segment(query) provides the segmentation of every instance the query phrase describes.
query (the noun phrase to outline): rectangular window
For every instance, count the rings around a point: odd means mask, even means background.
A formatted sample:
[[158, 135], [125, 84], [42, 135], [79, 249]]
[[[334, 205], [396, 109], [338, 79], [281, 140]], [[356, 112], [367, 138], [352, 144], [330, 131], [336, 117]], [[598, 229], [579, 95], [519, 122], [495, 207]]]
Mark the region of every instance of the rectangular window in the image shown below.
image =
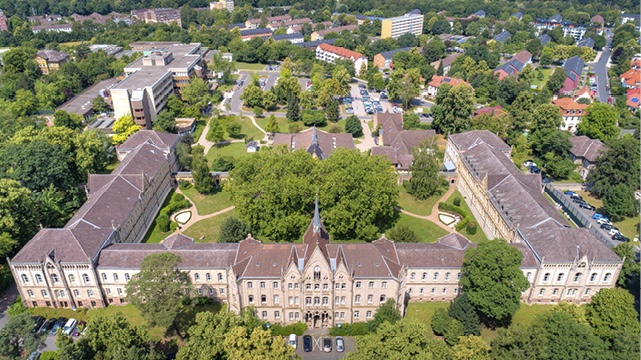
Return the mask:
[[298, 320], [299, 318], [299, 314], [297, 311], [295, 314], [295, 320]]
[[335, 285], [335, 289], [340, 289], [341, 284], [340, 283], [336, 283]]
[[341, 298], [341, 304], [345, 304], [346, 299], [343, 295]]
[[293, 289], [293, 284], [291, 283], [288, 284], [288, 289]]
[[289, 314], [289, 320], [293, 320], [294, 318], [294, 314], [295, 313], [291, 312]]
[[89, 298], [94, 297], [94, 293], [93, 290], [87, 290], [88, 296], [91, 297]]
[[111, 294], [111, 289], [110, 288], [106, 288], [106, 292], [107, 294]]
[[27, 290], [27, 294], [28, 292], [29, 297], [33, 297], [35, 296], [32, 290]]
[[288, 300], [289, 305], [293, 305], [293, 297], [289, 297]]
[[329, 286], [329, 284], [323, 284], [323, 290], [328, 290]]
[[273, 282], [273, 287], [274, 289], [278, 289], [279, 287], [279, 286], [278, 282]]
[[279, 311], [275, 311], [274, 315], [275, 317], [275, 319], [280, 319], [280, 313]]
[[368, 303], [372, 303], [373, 301], [373, 295], [368, 295], [367, 301]]
[[225, 289], [223, 288], [219, 288], [219, 292], [220, 294], [224, 294], [225, 293]]
[[354, 314], [354, 318], [357, 319], [359, 318], [359, 311], [355, 311]]
[[252, 287], [253, 289], [253, 283], [252, 282], [248, 282], [247, 284], [247, 288], [251, 289]]
[[435, 294], [435, 288], [432, 288], [431, 290], [431, 294]]
[[340, 304], [340, 298], [341, 297], [337, 296], [335, 298], [335, 304], [338, 305]]
[[117, 292], [118, 294], [122, 294], [122, 288], [117, 288]]

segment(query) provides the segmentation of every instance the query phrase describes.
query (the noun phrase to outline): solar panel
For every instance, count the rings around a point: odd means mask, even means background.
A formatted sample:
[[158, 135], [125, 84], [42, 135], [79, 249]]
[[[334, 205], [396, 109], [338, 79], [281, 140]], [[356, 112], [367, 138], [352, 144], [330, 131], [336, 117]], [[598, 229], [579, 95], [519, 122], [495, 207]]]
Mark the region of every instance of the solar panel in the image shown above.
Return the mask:
[[451, 80], [450, 78], [445, 78], [444, 81], [449, 83]]
[[635, 103], [639, 102], [639, 99], [637, 98], [633, 98], [631, 101]]

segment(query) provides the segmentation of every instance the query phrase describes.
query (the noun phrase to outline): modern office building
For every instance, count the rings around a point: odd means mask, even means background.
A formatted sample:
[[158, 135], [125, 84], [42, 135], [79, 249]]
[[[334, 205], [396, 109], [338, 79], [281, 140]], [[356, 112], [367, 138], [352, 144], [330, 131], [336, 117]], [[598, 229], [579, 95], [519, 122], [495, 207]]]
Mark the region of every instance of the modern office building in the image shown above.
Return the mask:
[[210, 6], [210, 10], [217, 9], [225, 9], [229, 11], [231, 13], [234, 9], [234, 0], [220, 0], [216, 2], [210, 2], [209, 4]]
[[116, 119], [128, 115], [132, 115], [136, 123], [147, 129], [151, 129], [152, 123], [156, 121], [156, 116], [165, 106], [170, 94], [180, 94], [181, 88], [187, 85], [192, 77], [204, 78], [206, 74], [203, 57], [203, 50], [199, 43], [181, 44], [164, 47], [164, 50], [154, 51], [139, 58], [124, 68], [126, 78], [110, 89]]
[[414, 13], [409, 13], [396, 17], [382, 20], [381, 35], [381, 39], [391, 38], [395, 39], [406, 33], [411, 33], [417, 36], [421, 35], [423, 32], [423, 25], [424, 17], [422, 14], [413, 12]]

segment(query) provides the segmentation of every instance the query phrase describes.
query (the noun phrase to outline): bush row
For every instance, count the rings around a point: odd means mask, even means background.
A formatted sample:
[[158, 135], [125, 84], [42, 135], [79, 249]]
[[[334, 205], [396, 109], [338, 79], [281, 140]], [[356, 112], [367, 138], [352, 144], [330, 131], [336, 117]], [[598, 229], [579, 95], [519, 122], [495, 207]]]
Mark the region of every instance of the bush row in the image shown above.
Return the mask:
[[329, 335], [332, 336], [349, 336], [366, 335], [373, 331], [369, 322], [358, 322], [351, 324], [341, 324], [341, 327], [337, 327], [337, 326], [330, 328]]
[[[471, 229], [468, 225], [472, 219], [469, 213], [464, 209], [459, 206], [454, 205], [444, 202], [440, 202], [438, 206], [439, 209], [442, 210], [453, 212], [459, 215], [463, 219], [455, 225], [455, 230], [459, 231], [467, 227], [468, 227], [468, 234], [474, 235], [470, 233]], [[474, 224], [473, 228], [476, 229], [476, 224]], [[474, 233], [477, 231], [473, 229]]]
[[302, 336], [307, 329], [307, 325], [299, 321], [299, 322], [287, 326], [283, 326], [279, 324], [274, 324], [270, 326], [272, 336], [288, 336], [291, 334], [295, 334], [298, 336]]

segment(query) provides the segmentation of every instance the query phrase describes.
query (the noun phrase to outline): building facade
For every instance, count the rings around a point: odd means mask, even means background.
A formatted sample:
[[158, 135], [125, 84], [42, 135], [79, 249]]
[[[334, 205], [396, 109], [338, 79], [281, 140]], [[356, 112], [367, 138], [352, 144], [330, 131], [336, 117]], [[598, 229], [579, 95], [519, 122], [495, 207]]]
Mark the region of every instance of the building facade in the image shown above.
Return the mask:
[[[409, 302], [452, 300], [460, 291], [461, 267], [466, 249], [477, 246], [459, 234], [451, 233], [432, 243], [397, 244], [383, 237], [370, 243], [332, 243], [321, 219], [317, 201], [313, 217], [300, 243], [262, 243], [249, 236], [239, 243], [198, 243], [179, 233], [172, 234], [159, 244], [139, 243], [169, 190], [172, 152], [179, 136], [143, 130], [118, 149], [123, 160], [111, 175], [91, 175], [88, 185], [88, 200], [63, 229], [43, 229], [16, 254], [9, 264], [25, 306], [62, 308], [101, 307], [126, 303], [126, 284], [138, 272], [145, 257], [158, 252], [171, 252], [181, 257], [180, 270], [187, 272], [198, 294], [226, 303], [228, 311], [238, 312], [251, 306], [257, 316], [272, 323], [291, 324], [300, 321], [317, 328], [370, 320], [378, 307], [392, 298], [402, 314]], [[465, 181], [460, 188], [475, 211], [486, 211], [488, 202], [504, 205], [511, 215], [506, 220], [509, 229], [514, 229], [510, 244], [522, 253], [521, 270], [530, 283], [530, 288], [521, 295], [524, 302], [533, 303], [568, 301], [585, 304], [600, 289], [614, 286], [623, 261], [584, 229], [567, 228], [557, 209], [538, 209], [550, 203], [534, 194], [517, 192], [515, 198], [502, 198], [495, 189], [513, 178], [530, 185], [532, 180], [513, 174], [506, 161], [509, 148], [486, 131], [450, 135], [446, 156], [457, 164]], [[488, 157], [474, 158], [473, 149], [491, 152], [498, 163], [497, 168], [489, 169], [491, 162], [478, 163]], [[517, 202], [523, 204], [531, 219], [513, 209]], [[474, 189], [483, 185], [491, 184], [485, 195]], [[487, 226], [488, 217], [483, 216], [483, 226]], [[496, 212], [505, 212], [500, 205]]]
[[583, 117], [585, 114], [585, 109], [589, 106], [585, 104], [580, 104], [575, 101], [571, 98], [561, 98], [552, 101], [552, 104], [558, 106], [562, 117], [563, 121], [560, 126], [560, 129], [565, 131], [576, 132], [578, 124], [582, 121]]
[[330, 63], [334, 63], [338, 59], [342, 59], [351, 61], [354, 63], [354, 67], [357, 74], [360, 74], [362, 71], [367, 69], [368, 61], [366, 56], [357, 52], [343, 48], [327, 44], [321, 44], [316, 47], [316, 59]]
[[38, 66], [42, 73], [46, 75], [51, 73], [53, 71], [59, 70], [61, 66], [69, 60], [69, 54], [67, 53], [54, 50], [39, 50], [34, 58]]
[[0, 10], [0, 31], [7, 31], [9, 30], [7, 24], [7, 18], [5, 14], [4, 14], [2, 10]]
[[385, 19], [382, 20], [381, 31], [381, 39], [391, 38], [395, 39], [398, 38], [404, 34], [409, 33], [413, 34], [417, 37], [423, 33], [423, 23], [424, 19], [423, 15], [419, 13], [409, 13], [397, 17]]

